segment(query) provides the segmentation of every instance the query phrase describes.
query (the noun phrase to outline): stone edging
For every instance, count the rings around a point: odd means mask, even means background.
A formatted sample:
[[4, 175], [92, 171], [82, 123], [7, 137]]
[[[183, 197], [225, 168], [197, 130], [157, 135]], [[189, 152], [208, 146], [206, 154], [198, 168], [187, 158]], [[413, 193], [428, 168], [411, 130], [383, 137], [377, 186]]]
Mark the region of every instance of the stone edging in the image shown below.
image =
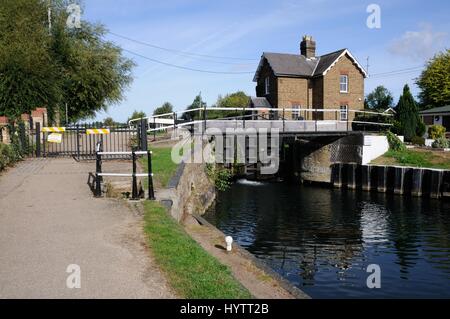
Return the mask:
[[[235, 243], [234, 245], [233, 243], [234, 249], [238, 249], [238, 250], [243, 256], [253, 262], [256, 266], [274, 279], [275, 281], [279, 283], [281, 287], [290, 293], [294, 298], [299, 299], [313, 299], [288, 281], [269, 267], [266, 263], [257, 258], [239, 245]], [[202, 217], [198, 215], [192, 215], [200, 224], [214, 229], [223, 234], [221, 231]], [[223, 236], [225, 237], [225, 233]]]

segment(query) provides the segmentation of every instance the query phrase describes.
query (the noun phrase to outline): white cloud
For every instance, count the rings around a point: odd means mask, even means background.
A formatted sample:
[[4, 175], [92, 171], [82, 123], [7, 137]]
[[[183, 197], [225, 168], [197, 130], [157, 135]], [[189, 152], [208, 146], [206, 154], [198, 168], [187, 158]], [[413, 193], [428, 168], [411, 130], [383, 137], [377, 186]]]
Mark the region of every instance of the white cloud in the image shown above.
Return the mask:
[[447, 38], [447, 33], [443, 32], [435, 32], [430, 24], [420, 24], [420, 31], [408, 31], [404, 33], [402, 37], [394, 40], [389, 46], [388, 51], [393, 54], [409, 58], [415, 61], [423, 61], [427, 60], [440, 50], [444, 49]]

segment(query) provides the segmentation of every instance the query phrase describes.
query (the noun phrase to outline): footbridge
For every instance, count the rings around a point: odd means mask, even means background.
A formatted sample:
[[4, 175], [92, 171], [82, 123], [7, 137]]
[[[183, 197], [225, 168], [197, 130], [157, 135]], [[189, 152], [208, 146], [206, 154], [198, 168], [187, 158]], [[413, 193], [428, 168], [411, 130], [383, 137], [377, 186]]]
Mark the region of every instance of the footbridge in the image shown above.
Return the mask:
[[229, 134], [239, 129], [272, 130], [277, 129], [280, 135], [335, 136], [341, 136], [364, 132], [380, 132], [391, 126], [391, 114], [354, 110], [328, 109], [256, 108], [231, 108], [207, 107], [152, 116], [142, 119], [131, 120], [129, 125], [135, 125], [144, 121], [147, 128], [148, 134], [156, 136], [160, 132], [164, 132], [184, 128], [193, 133], [203, 133], [210, 129], [220, 130]]

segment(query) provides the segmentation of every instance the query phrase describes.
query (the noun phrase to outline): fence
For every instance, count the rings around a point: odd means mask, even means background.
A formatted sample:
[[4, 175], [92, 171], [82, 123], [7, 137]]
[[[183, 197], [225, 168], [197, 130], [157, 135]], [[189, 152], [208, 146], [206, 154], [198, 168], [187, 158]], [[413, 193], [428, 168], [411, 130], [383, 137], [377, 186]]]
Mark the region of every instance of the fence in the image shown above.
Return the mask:
[[[201, 128], [205, 131], [209, 127], [223, 128], [230, 127], [232, 121], [236, 128], [257, 127], [266, 127], [270, 121], [272, 127], [279, 128], [281, 132], [319, 132], [325, 130], [333, 132], [368, 131], [372, 132], [383, 130], [392, 125], [392, 115], [384, 113], [380, 113], [367, 111], [351, 110], [347, 108], [337, 109], [264, 108], [221, 108], [217, 107], [209, 108], [206, 107], [178, 112], [169, 113], [145, 118], [148, 122], [148, 132], [154, 134], [153, 138], [156, 139], [156, 133], [160, 131], [185, 127], [192, 130], [194, 127]], [[131, 120], [129, 124], [131, 125], [141, 120]]]
[[[155, 200], [154, 186], [153, 182], [152, 159], [152, 151], [138, 151], [134, 150], [130, 152], [106, 152], [102, 151], [101, 147], [102, 143], [98, 143], [96, 155], [96, 164], [95, 183], [94, 193], [96, 197], [102, 197], [102, 187], [103, 177], [132, 177], [132, 185], [131, 200], [139, 200], [137, 181], [138, 177], [148, 177], [148, 200]], [[131, 156], [132, 160], [132, 173], [107, 173], [103, 172], [102, 167], [102, 161], [104, 156], [114, 156], [117, 155], [124, 155]], [[147, 155], [148, 167], [148, 172], [144, 174], [137, 173], [137, 157], [143, 155]]]
[[143, 152], [148, 149], [147, 134], [147, 121], [141, 120], [135, 125], [122, 125], [103, 127], [96, 124], [80, 124], [64, 127], [42, 127], [38, 121], [33, 127], [27, 123], [21, 122], [14, 126], [11, 125], [0, 127], [0, 142], [8, 144], [12, 143], [20, 149], [22, 156], [41, 157], [73, 157], [78, 160], [96, 160], [96, 144], [102, 143], [104, 151], [117, 154], [120, 153], [123, 155], [111, 155], [104, 158], [106, 159], [129, 158], [129, 155], [124, 155], [124, 152], [131, 152], [134, 147]]

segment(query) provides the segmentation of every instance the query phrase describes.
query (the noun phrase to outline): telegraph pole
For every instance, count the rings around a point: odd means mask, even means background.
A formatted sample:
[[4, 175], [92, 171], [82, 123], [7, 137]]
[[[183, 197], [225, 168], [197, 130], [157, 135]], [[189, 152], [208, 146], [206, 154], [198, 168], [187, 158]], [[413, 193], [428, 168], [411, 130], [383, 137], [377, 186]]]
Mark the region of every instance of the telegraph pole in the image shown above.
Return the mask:
[[51, 34], [52, 26], [52, 15], [51, 4], [51, 0], [49, 0], [48, 5], [48, 22], [49, 30], [49, 34]]
[[366, 68], [368, 76], [370, 76], [369, 70], [370, 66], [370, 58], [368, 55], [367, 59], [367, 63]]

